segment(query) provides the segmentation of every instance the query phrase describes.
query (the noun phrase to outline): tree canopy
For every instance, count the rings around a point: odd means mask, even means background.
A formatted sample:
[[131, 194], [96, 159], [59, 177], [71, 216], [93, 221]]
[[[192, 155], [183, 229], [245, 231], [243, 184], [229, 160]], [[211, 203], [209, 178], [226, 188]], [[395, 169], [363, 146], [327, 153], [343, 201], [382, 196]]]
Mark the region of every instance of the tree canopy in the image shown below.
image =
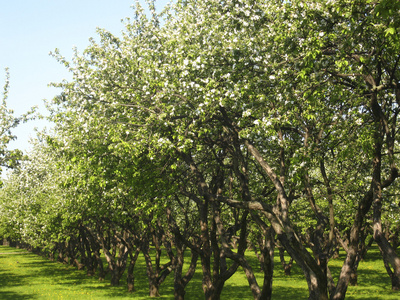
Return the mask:
[[2, 98], [0, 108], [0, 175], [2, 174], [3, 168], [7, 168], [11, 169], [17, 166], [19, 162], [22, 157], [22, 151], [17, 149], [10, 150], [8, 147], [9, 143], [17, 138], [11, 131], [16, 127], [22, 122], [24, 122], [32, 118], [35, 108], [31, 108], [31, 110], [21, 116], [17, 117], [14, 116], [14, 110], [7, 108], [7, 100], [9, 92], [10, 86], [10, 79], [9, 70], [5, 69], [6, 77], [2, 93]]

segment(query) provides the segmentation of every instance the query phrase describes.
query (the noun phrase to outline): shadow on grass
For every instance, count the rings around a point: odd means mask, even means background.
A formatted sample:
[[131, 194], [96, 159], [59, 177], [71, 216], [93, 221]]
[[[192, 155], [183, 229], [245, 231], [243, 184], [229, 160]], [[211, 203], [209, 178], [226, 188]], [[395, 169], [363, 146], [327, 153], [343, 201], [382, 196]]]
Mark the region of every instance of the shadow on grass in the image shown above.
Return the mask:
[[51, 281], [55, 283], [59, 282], [65, 284], [80, 284], [84, 280], [91, 277], [86, 275], [85, 271], [75, 269], [75, 267], [41, 259], [29, 262], [20, 263], [20, 267], [26, 268], [30, 269], [31, 276], [47, 278], [51, 278]]
[[378, 288], [383, 289], [391, 288], [391, 282], [389, 277], [387, 273], [383, 273], [376, 271], [378, 270], [366, 269], [360, 269], [359, 272], [358, 280], [359, 286], [373, 286]]
[[[12, 299], [14, 300], [31, 299], [35, 297], [28, 295], [22, 295], [18, 293], [12, 291], [2, 290], [1, 289], [7, 289], [7, 287], [24, 286], [30, 283], [25, 276], [21, 275], [17, 275], [7, 270], [1, 270], [0, 268], [0, 299]], [[11, 265], [7, 259], [6, 261], [3, 253], [3, 258], [0, 262], [2, 264], [7, 264]], [[14, 267], [18, 262], [13, 262]], [[1, 268], [5, 266], [0, 266]]]
[[21, 286], [27, 284], [27, 281], [25, 281], [25, 277], [23, 276], [19, 276], [9, 272], [5, 271], [0, 271], [0, 287], [11, 286]]
[[[118, 286], [111, 286], [111, 275], [107, 274], [104, 281], [99, 281], [97, 275], [92, 276], [88, 276], [85, 270], [79, 270], [73, 266], [51, 261], [34, 255], [29, 261], [21, 262], [18, 267], [26, 268], [30, 270], [28, 275], [24, 277], [26, 278], [25, 284], [29, 282], [29, 277], [35, 277], [40, 278], [44, 282], [48, 282], [54, 285], [60, 286], [60, 289], [68, 290], [72, 287], [76, 289], [81, 288], [90, 292], [97, 292], [102, 295], [105, 299], [114, 298], [144, 298], [148, 297], [148, 281], [144, 262], [137, 262], [135, 269], [135, 290], [132, 294], [127, 291], [126, 276], [126, 272], [122, 277]], [[161, 297], [166, 295], [172, 299], [174, 294], [173, 287], [173, 275], [170, 275], [160, 288]]]
[[[0, 271], [0, 288], [2, 287], [13, 286], [23, 286], [29, 283], [26, 280], [25, 276], [19, 276], [9, 272], [4, 271]], [[17, 293], [10, 291], [2, 291], [0, 290], [0, 299], [11, 299], [15, 300], [24, 299], [32, 299], [32, 297], [27, 295], [21, 295]]]
[[29, 299], [33, 299], [34, 297], [30, 295], [21, 295], [17, 293], [4, 291], [0, 291], [0, 299], [7, 300], [18, 300]]
[[117, 286], [111, 286], [109, 283], [109, 278], [107, 278], [103, 281], [99, 281], [96, 275], [94, 276], [88, 276], [84, 270], [77, 270], [76, 267], [42, 259], [38, 259], [29, 262], [21, 263], [21, 267], [30, 268], [30, 274], [26, 277], [33, 277], [42, 278], [43, 283], [49, 282], [54, 285], [58, 285], [62, 289], [67, 290], [72, 287], [77, 289], [80, 287], [88, 291], [99, 291], [100, 289], [103, 295], [108, 298], [116, 298], [127, 297], [129, 294], [126, 289], [125, 282], [121, 281], [121, 285]]
[[[127, 292], [126, 273], [121, 279], [119, 286], [111, 286], [109, 273], [103, 282], [99, 282], [97, 276], [89, 277], [84, 270], [78, 270], [72, 266], [50, 261], [31, 253], [20, 253], [24, 256], [19, 254], [7, 255], [8, 263], [19, 270], [13, 274], [13, 270], [4, 269], [0, 264], [0, 299], [32, 299], [41, 297], [33, 295], [28, 296], [7, 290], [7, 286], [17, 286], [23, 288], [31, 284], [56, 285], [55, 289], [64, 290], [80, 289], [88, 292], [96, 299], [148, 299], [148, 282], [145, 264], [142, 258], [138, 259], [135, 268], [135, 283], [136, 291], [131, 294]], [[399, 293], [391, 290], [390, 280], [384, 269], [380, 253], [374, 249], [369, 252], [365, 261], [361, 262], [359, 268], [359, 287], [350, 287], [345, 299], [371, 299], [371, 295], [376, 299], [382, 300], [391, 299], [399, 299]], [[307, 285], [302, 272], [298, 266], [294, 263], [291, 276], [285, 276], [281, 266], [276, 257], [272, 296], [274, 300], [299, 299], [307, 299], [308, 295]], [[254, 299], [243, 272], [238, 270], [237, 274], [227, 281], [222, 292], [221, 299], [237, 300], [242, 299]], [[202, 278], [201, 268], [199, 266], [193, 278], [187, 287], [185, 299], [196, 300], [204, 299], [204, 294], [201, 286]], [[160, 288], [161, 299], [173, 299], [173, 274], [170, 274]], [[249, 254], [249, 260], [261, 287], [264, 275], [260, 272], [258, 261], [255, 257]], [[336, 280], [342, 265], [344, 256], [330, 262], [330, 268]], [[20, 260], [18, 264], [14, 264], [16, 259]], [[77, 299], [90, 299], [88, 298], [77, 297]]]

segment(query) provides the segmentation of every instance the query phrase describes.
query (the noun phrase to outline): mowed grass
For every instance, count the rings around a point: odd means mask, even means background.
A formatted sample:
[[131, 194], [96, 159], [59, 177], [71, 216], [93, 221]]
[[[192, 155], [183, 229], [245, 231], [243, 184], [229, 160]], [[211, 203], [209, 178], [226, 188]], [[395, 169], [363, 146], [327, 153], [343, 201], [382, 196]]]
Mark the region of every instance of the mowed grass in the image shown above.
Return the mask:
[[[125, 277], [121, 279], [121, 285], [116, 287], [110, 286], [109, 277], [104, 281], [99, 281], [96, 276], [90, 277], [86, 275], [85, 271], [78, 270], [74, 267], [51, 261], [27, 251], [6, 246], [0, 246], [0, 299], [99, 299], [148, 299], [148, 283], [145, 271], [144, 259], [140, 257], [136, 265], [135, 274], [135, 284], [136, 290], [133, 294], [127, 292]], [[375, 246], [368, 253], [366, 260], [360, 263], [359, 270], [359, 286], [349, 288], [345, 299], [400, 299], [400, 292], [392, 292], [390, 280], [384, 268], [379, 251]], [[273, 299], [307, 299], [308, 295], [306, 282], [299, 267], [294, 265], [291, 276], [285, 276], [276, 255], [273, 288]], [[226, 282], [221, 299], [249, 299], [253, 298], [243, 271], [239, 269], [237, 273]], [[186, 299], [204, 299], [201, 284], [201, 267], [198, 265], [198, 270], [187, 288]], [[173, 299], [173, 278], [172, 273], [160, 288], [161, 299]], [[335, 277], [339, 274], [343, 259], [343, 255], [339, 259], [331, 261], [329, 265]], [[257, 272], [258, 284], [262, 284], [262, 275], [259, 271], [255, 256], [250, 250], [248, 256]]]

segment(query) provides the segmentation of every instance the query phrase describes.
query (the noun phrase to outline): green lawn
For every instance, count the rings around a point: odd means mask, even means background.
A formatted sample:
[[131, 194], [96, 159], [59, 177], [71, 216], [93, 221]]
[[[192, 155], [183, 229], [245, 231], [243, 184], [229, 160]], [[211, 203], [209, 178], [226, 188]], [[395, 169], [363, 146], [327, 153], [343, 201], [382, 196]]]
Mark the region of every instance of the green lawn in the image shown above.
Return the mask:
[[[136, 293], [130, 294], [126, 291], [125, 278], [121, 279], [121, 285], [117, 287], [111, 287], [107, 279], [103, 282], [99, 282], [96, 277], [87, 277], [85, 271], [79, 271], [73, 267], [50, 261], [27, 251], [6, 246], [0, 246], [0, 299], [85, 299], [147, 299], [147, 279], [145, 273], [144, 261], [140, 257], [136, 267], [135, 279]], [[346, 299], [400, 299], [400, 292], [391, 291], [390, 281], [383, 266], [378, 249], [374, 248], [369, 252], [366, 260], [359, 265], [359, 287], [349, 287]], [[291, 276], [284, 276], [280, 265], [276, 259], [273, 288], [273, 299], [307, 299], [307, 288], [306, 283], [298, 267], [294, 266]], [[252, 299], [251, 293], [247, 285], [247, 281], [243, 272], [238, 272], [226, 283], [221, 299]], [[186, 299], [203, 299], [201, 284], [201, 273], [200, 268], [187, 288]], [[161, 299], [173, 299], [173, 290], [172, 275], [167, 280], [160, 289]], [[339, 273], [341, 265], [341, 260], [329, 262], [334, 275]], [[255, 256], [250, 256], [255, 264]], [[258, 282], [261, 283], [261, 275]]]

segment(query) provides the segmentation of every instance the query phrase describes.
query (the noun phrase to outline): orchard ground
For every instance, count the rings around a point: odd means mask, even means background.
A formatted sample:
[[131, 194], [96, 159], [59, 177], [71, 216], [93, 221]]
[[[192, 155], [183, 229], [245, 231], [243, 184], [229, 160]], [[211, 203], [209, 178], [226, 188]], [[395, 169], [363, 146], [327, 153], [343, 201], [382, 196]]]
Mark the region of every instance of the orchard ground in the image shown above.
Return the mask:
[[[75, 267], [51, 261], [28, 251], [7, 246], [0, 246], [0, 299], [113, 299], [148, 299], [148, 284], [145, 269], [145, 263], [143, 257], [139, 258], [135, 270], [135, 282], [136, 292], [129, 294], [125, 284], [126, 278], [122, 278], [120, 286], [114, 287], [109, 285], [109, 280], [98, 281], [96, 276], [92, 277], [87, 276], [84, 270], [77, 270]], [[350, 286], [346, 295], [346, 299], [399, 299], [399, 293], [391, 290], [390, 280], [384, 268], [381, 256], [377, 247], [373, 246], [368, 252], [365, 260], [360, 263], [358, 277], [358, 286]], [[276, 252], [273, 288], [273, 299], [307, 299], [308, 293], [306, 283], [300, 269], [294, 264], [291, 276], [285, 276], [278, 259], [280, 259]], [[238, 271], [226, 283], [220, 299], [253, 299], [252, 295], [248, 286], [244, 272]], [[201, 270], [198, 266], [195, 276], [186, 289], [186, 299], [204, 299], [201, 285]], [[169, 276], [160, 289], [161, 299], [173, 299], [173, 276]], [[341, 266], [344, 253], [339, 258], [330, 262], [330, 267], [333, 274], [337, 276]], [[251, 251], [247, 251], [248, 256], [257, 270], [255, 255]], [[258, 272], [258, 280], [262, 280], [262, 273]]]

